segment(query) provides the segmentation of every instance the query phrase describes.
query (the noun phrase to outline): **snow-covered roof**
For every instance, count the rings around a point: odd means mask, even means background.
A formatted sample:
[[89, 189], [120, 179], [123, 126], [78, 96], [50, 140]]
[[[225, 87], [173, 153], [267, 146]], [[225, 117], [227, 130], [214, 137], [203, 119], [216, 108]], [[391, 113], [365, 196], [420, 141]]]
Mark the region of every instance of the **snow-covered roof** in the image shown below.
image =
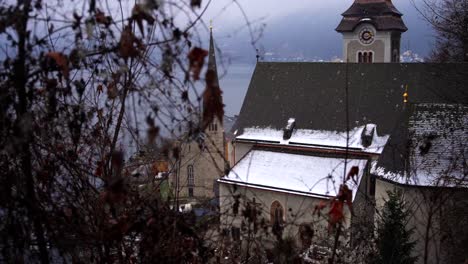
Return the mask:
[[[244, 140], [262, 142], [284, 145], [297, 145], [314, 147], [333, 148], [346, 148], [347, 132], [328, 131], [304, 129], [298, 129], [294, 130], [290, 139], [283, 140], [283, 131], [278, 129], [268, 128], [252, 127], [250, 128], [245, 128], [242, 134], [236, 137], [237, 140]], [[363, 152], [380, 154], [382, 151], [389, 137], [388, 135], [382, 136], [378, 136], [376, 126], [372, 124], [368, 124], [367, 126], [361, 126], [350, 129], [349, 136], [349, 148]], [[369, 130], [373, 132], [371, 145], [365, 147], [362, 143], [363, 131], [364, 135], [368, 136]]]
[[466, 158], [468, 154], [468, 107], [464, 105], [440, 104], [415, 104], [408, 107], [399, 125], [392, 134], [385, 149], [376, 164], [373, 164], [371, 172], [386, 179], [403, 184], [421, 186], [468, 187], [468, 178], [466, 174]]
[[[231, 183], [282, 192], [294, 193], [309, 196], [335, 196], [339, 190], [340, 185], [343, 181], [345, 160], [341, 158], [322, 157], [303, 154], [299, 154], [253, 149], [247, 155], [236, 164], [228, 175], [219, 180], [220, 182]], [[347, 164], [347, 170], [354, 166], [359, 166], [359, 173], [354, 182], [350, 180], [346, 183], [353, 191], [353, 199], [368, 160], [362, 159], [348, 159]]]

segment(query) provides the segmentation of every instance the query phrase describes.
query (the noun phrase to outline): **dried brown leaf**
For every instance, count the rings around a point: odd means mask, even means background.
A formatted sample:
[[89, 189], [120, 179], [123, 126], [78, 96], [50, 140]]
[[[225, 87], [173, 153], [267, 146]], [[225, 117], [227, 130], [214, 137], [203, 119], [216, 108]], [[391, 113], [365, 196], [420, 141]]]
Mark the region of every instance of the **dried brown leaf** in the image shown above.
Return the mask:
[[190, 51], [188, 55], [189, 63], [189, 68], [194, 80], [199, 80], [201, 71], [204, 64], [204, 60], [207, 55], [208, 55], [208, 51], [205, 50], [197, 47], [195, 47]]
[[154, 24], [155, 18], [151, 15], [150, 11], [151, 12], [150, 10], [146, 9], [144, 4], [137, 4], [133, 7], [132, 12], [132, 20], [134, 20], [137, 24], [144, 38], [144, 32], [143, 21], [147, 21], [146, 22], [151, 25]]
[[209, 124], [213, 122], [215, 117], [218, 117], [219, 122], [223, 123], [224, 110], [224, 106], [222, 98], [222, 91], [215, 80], [214, 82], [216, 73], [212, 70], [208, 70], [206, 74], [206, 88], [203, 94], [203, 129], [207, 128]]
[[50, 52], [46, 54], [45, 57], [48, 58], [52, 59], [62, 72], [63, 75], [67, 80], [69, 76], [69, 71], [68, 60], [67, 56], [59, 52]]
[[135, 58], [139, 56], [140, 56], [140, 50], [144, 50], [144, 46], [142, 42], [135, 36], [130, 25], [126, 25], [121, 35], [121, 38], [119, 44], [119, 50], [120, 56], [126, 60], [129, 58]]
[[101, 10], [97, 9], [95, 16], [96, 22], [99, 24], [105, 25], [107, 27], [111, 24], [112, 20], [113, 19], [109, 16], [106, 16]]

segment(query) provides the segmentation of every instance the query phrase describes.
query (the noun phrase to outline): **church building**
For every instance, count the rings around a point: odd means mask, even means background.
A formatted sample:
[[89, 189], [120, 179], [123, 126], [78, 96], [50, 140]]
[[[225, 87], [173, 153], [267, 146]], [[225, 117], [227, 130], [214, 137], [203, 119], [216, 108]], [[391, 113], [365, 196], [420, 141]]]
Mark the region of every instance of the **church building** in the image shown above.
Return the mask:
[[[211, 200], [217, 196], [217, 181], [223, 174], [225, 170], [225, 156], [224, 131], [223, 120], [219, 120], [217, 116], [212, 121], [203, 132], [196, 133], [197, 138], [189, 137], [183, 142], [180, 142], [180, 157], [176, 165], [177, 169], [172, 178], [172, 185], [175, 191], [175, 195], [180, 204], [190, 203], [193, 204], [202, 203]], [[210, 44], [208, 58], [208, 70], [212, 70], [215, 74], [214, 79], [215, 85], [219, 85], [214, 41], [212, 29], [210, 26]]]
[[[232, 170], [219, 181], [221, 224], [227, 237], [233, 240], [249, 241], [253, 235], [245, 232], [249, 224], [258, 220], [269, 225], [254, 236], [262, 236], [262, 232], [276, 233], [279, 226], [283, 237], [294, 237], [299, 243], [304, 242], [301, 229], [310, 228], [317, 234], [327, 237], [329, 218], [315, 214], [315, 209], [339, 195], [343, 183], [352, 191], [353, 212], [344, 210], [346, 233], [342, 236], [351, 241], [361, 239], [364, 233], [369, 234], [375, 230], [388, 190], [401, 189], [413, 213], [407, 227], [415, 229], [412, 239], [417, 242], [413, 254], [418, 257], [418, 263], [462, 263], [468, 256], [463, 248], [467, 235], [456, 223], [468, 223], [468, 180], [467, 176], [468, 138], [468, 63], [399, 63], [401, 35], [407, 30], [400, 13], [390, 0], [355, 0], [349, 9], [342, 14], [343, 18], [335, 30], [342, 34], [344, 63], [276, 62], [258, 62], [255, 69], [237, 121], [232, 130], [235, 136], [229, 158]], [[356, 170], [352, 177], [347, 177], [352, 167]], [[247, 212], [258, 212], [254, 219]], [[443, 204], [428, 204], [439, 199]], [[450, 206], [452, 214], [446, 213]]]

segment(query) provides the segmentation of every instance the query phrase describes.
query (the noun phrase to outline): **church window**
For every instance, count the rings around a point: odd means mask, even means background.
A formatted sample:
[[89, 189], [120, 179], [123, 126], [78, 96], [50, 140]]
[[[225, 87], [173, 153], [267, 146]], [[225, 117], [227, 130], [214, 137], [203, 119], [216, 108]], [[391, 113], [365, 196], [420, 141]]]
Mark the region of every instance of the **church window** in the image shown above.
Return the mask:
[[188, 166], [187, 167], [188, 181], [188, 185], [189, 187], [193, 187], [194, 185], [194, 174], [193, 165], [190, 165]]
[[210, 123], [208, 127], [209, 131], [217, 131], [218, 128], [216, 123]]
[[270, 221], [273, 226], [277, 226], [280, 227], [283, 225], [284, 221], [284, 210], [282, 206], [278, 201], [274, 201], [271, 206], [270, 211]]
[[189, 165], [188, 167], [187, 165], [188, 182], [188, 195], [189, 197], [193, 197], [194, 195], [194, 189], [193, 187], [195, 186], [194, 181], [194, 172], [193, 165]]
[[368, 55], [368, 63], [372, 63], [373, 61], [373, 52], [369, 52]]
[[358, 52], [358, 61], [359, 63], [363, 62], [362, 59], [363, 61], [363, 56], [362, 52]]

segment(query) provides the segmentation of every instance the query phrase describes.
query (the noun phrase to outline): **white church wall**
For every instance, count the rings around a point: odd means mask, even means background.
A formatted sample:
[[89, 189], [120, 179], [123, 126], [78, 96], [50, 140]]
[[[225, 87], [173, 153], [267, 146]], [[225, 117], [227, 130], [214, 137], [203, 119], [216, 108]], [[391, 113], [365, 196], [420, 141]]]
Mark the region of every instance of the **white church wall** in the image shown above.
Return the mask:
[[[314, 241], [327, 241], [332, 238], [329, 234], [328, 215], [329, 207], [323, 209], [320, 216], [314, 213], [315, 207], [324, 201], [327, 202], [330, 200], [319, 197], [308, 196], [276, 191], [272, 190], [255, 188], [229, 184], [224, 183], [220, 183], [220, 219], [221, 229], [230, 230], [234, 227], [239, 229], [243, 226], [242, 222], [248, 222], [242, 215], [248, 202], [252, 205], [254, 200], [261, 213], [257, 218], [260, 223], [264, 218], [264, 222], [268, 227], [266, 234], [261, 227], [259, 232], [252, 236], [263, 241], [267, 247], [276, 239], [272, 232], [272, 224], [270, 214], [271, 205], [276, 201], [280, 203], [284, 210], [283, 218], [284, 222], [283, 238], [290, 237], [294, 238], [299, 246], [301, 245], [300, 241], [299, 230], [300, 226], [304, 224], [311, 226], [314, 231]], [[345, 230], [349, 227], [351, 214], [345, 206]], [[234, 214], [234, 209], [236, 202], [236, 196], [239, 203], [237, 215]], [[248, 232], [245, 230], [240, 233], [246, 237], [240, 238], [245, 240]]]

